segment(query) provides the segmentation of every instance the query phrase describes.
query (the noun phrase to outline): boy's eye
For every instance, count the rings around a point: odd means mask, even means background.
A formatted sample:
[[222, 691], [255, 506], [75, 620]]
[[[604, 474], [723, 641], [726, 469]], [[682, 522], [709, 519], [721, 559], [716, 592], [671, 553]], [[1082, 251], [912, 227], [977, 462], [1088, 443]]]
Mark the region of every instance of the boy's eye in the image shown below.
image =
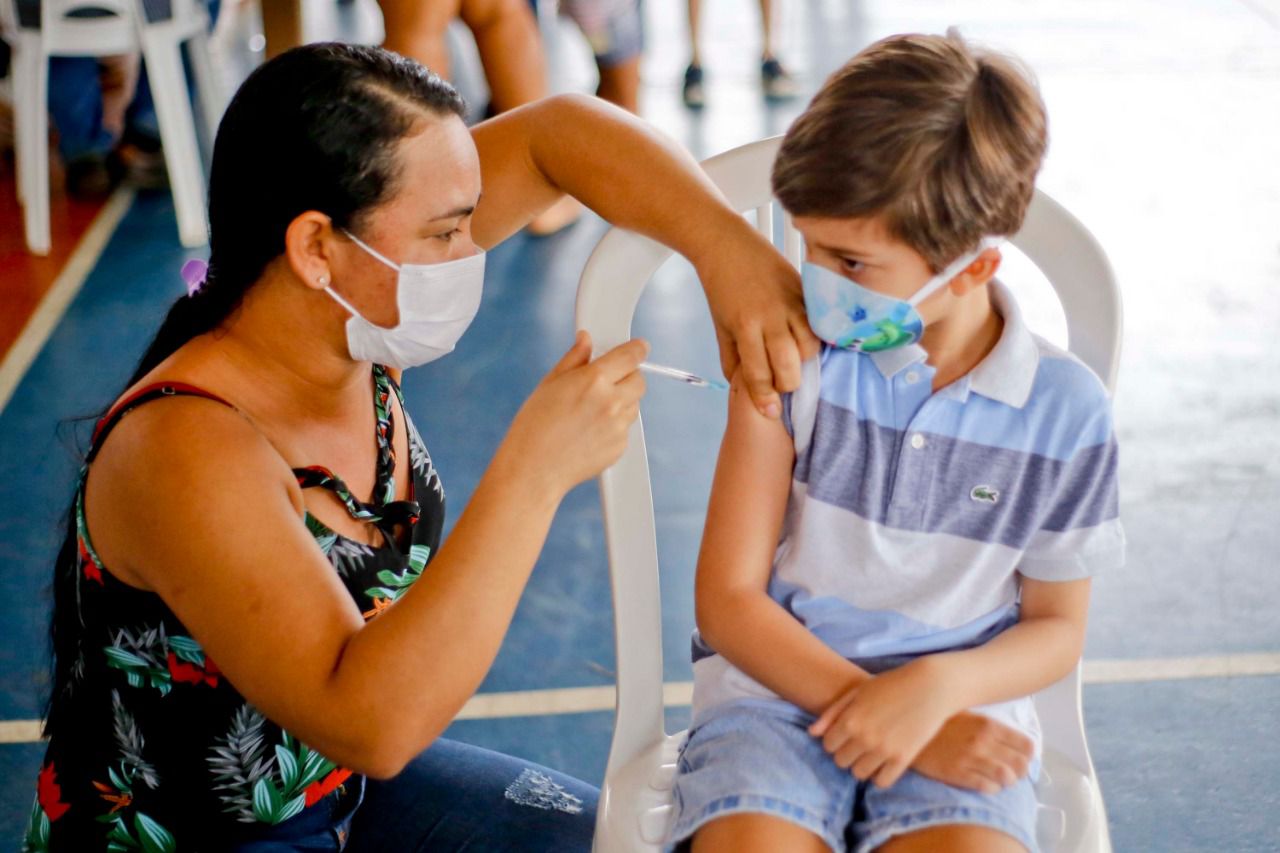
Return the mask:
[[847, 272], [854, 273], [864, 270], [864, 265], [862, 262], [855, 259], [841, 257], [840, 260], [841, 267]]
[[440, 239], [446, 242], [451, 242], [453, 238], [461, 233], [461, 228], [455, 228], [442, 234], [436, 235], [438, 239]]

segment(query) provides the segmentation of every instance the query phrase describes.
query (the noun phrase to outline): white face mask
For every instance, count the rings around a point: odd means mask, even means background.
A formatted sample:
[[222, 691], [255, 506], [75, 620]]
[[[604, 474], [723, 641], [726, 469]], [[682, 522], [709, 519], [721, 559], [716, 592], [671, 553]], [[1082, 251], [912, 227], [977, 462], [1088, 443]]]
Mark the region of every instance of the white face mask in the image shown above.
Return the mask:
[[344, 229], [344, 233], [369, 254], [397, 272], [397, 301], [400, 322], [393, 328], [384, 328], [370, 323], [329, 286], [324, 291], [353, 315], [345, 325], [350, 356], [357, 361], [369, 361], [400, 369], [426, 364], [451, 352], [476, 316], [482, 297], [485, 257], [482, 249], [467, 258], [435, 264], [396, 264]]

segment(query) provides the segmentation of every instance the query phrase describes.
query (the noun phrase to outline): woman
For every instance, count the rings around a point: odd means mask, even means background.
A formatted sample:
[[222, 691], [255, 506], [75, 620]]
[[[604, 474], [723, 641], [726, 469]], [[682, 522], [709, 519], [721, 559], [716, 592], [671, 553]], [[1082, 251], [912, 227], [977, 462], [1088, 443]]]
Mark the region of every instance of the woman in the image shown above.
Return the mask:
[[[772, 372], [794, 387], [807, 337], [793, 271], [719, 198], [688, 157], [621, 112], [582, 98], [557, 99], [510, 113], [467, 133], [457, 92], [419, 65], [375, 48], [315, 44], [286, 53], [256, 70], [239, 91], [219, 127], [210, 186], [211, 257], [206, 281], [175, 304], [128, 386], [96, 430], [55, 572], [54, 687], [45, 728], [50, 740], [26, 841], [28, 850], [256, 850], [349, 849], [588, 849], [596, 794], [589, 786], [502, 756], [436, 739], [480, 683], [493, 660], [562, 496], [620, 456], [644, 386], [636, 369], [647, 348], [634, 340], [591, 362], [591, 341], [580, 338], [523, 405], [447, 543], [439, 545], [444, 496], [428, 455], [399, 400], [398, 371], [449, 352], [478, 307], [484, 248], [498, 243], [568, 191], [613, 221], [663, 240], [692, 259], [704, 278], [728, 369], [741, 352], [763, 410], [777, 412]], [[650, 187], [683, 203], [666, 207]]]

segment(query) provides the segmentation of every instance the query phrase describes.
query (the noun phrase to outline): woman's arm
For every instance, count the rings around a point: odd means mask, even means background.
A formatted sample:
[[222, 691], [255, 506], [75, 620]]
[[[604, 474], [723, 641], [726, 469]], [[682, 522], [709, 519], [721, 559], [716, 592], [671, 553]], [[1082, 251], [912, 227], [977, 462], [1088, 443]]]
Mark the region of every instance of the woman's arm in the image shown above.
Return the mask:
[[820, 714], [845, 691], [863, 682], [868, 675], [822, 642], [767, 594], [767, 586], [788, 500], [794, 461], [794, 445], [781, 422], [763, 417], [751, 403], [736, 375], [731, 387], [729, 415], [713, 483], [696, 574], [696, 619], [704, 641], [738, 668], [789, 701], [814, 714]]
[[483, 123], [472, 129], [482, 168], [483, 195], [473, 217], [473, 232], [476, 243], [487, 248], [505, 239], [565, 194], [573, 195], [611, 223], [641, 233], [675, 249], [693, 263], [702, 282], [715, 323], [726, 377], [740, 367], [746, 387], [760, 411], [781, 412], [777, 392], [793, 390], [800, 382], [800, 362], [816, 353], [817, 345], [806, 320], [798, 274], [760, 233], [735, 212], [686, 151], [640, 119], [597, 98], [565, 94], [521, 107]]
[[86, 501], [91, 529], [107, 564], [159, 594], [236, 688], [262, 712], [337, 763], [380, 778], [393, 775], [442, 731], [476, 690], [497, 653], [560, 500], [573, 484], [596, 474], [621, 454], [645, 384], [635, 368], [647, 351], [642, 342], [631, 342], [588, 364], [591, 341], [582, 334], [573, 349], [525, 403], [452, 533], [422, 576], [403, 596], [368, 624], [302, 522], [303, 499], [291, 471], [262, 435], [234, 412], [210, 401], [181, 398], [140, 408], [118, 427], [93, 465]]

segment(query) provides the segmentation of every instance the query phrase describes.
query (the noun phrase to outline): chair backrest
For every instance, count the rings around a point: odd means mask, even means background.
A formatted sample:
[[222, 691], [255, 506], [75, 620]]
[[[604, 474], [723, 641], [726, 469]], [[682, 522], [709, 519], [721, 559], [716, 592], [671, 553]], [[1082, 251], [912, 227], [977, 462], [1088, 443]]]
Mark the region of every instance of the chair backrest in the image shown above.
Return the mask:
[[7, 8], [3, 22], [9, 38], [24, 36], [39, 38], [40, 49], [48, 56], [102, 56], [129, 53], [138, 50], [137, 27], [137, 0], [0, 0]]
[[41, 36], [44, 51], [49, 55], [98, 56], [128, 53], [139, 50], [138, 30], [141, 25], [174, 21], [185, 31], [197, 25], [202, 29], [207, 28], [207, 11], [201, 0], [0, 0], [0, 30], [13, 39], [23, 31]]
[[[663, 737], [663, 669], [657, 548], [652, 498], [642, 420], [636, 419], [625, 455], [599, 478], [613, 597], [618, 690], [614, 737], [609, 760], [609, 771], [621, 766]], [[1068, 348], [1100, 377], [1110, 391], [1114, 387], [1121, 345], [1122, 312], [1118, 286], [1103, 250], [1083, 225], [1055, 201], [1037, 190], [1021, 230], [1010, 241], [1044, 273], [1062, 305], [1067, 322]], [[627, 230], [610, 229], [586, 263], [577, 295], [576, 327], [589, 331], [598, 352], [630, 339], [633, 314], [646, 283], [673, 252], [656, 242]], [[755, 211], [757, 229], [774, 241], [774, 208], [769, 175], [782, 137], [774, 137], [736, 148], [705, 161], [702, 167], [738, 212]], [[784, 211], [781, 249], [789, 261], [798, 267], [804, 254], [801, 240]]]

